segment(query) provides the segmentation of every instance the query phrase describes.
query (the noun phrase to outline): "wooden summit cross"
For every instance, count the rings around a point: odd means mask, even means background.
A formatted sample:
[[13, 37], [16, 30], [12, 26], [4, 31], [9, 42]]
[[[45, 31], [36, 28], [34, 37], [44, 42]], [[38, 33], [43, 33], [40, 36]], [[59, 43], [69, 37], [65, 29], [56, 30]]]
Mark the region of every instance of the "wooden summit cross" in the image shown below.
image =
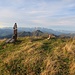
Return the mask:
[[17, 23], [15, 23], [13, 29], [14, 33], [13, 35], [14, 43], [17, 39]]

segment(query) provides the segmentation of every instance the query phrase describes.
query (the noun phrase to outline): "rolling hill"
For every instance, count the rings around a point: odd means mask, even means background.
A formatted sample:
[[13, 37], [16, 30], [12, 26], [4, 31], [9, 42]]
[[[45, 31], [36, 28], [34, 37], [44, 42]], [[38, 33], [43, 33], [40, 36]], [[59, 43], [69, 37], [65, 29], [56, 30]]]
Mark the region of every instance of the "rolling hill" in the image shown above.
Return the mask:
[[18, 38], [17, 42], [13, 43], [4, 44], [6, 39], [2, 40], [0, 40], [0, 75], [75, 75], [75, 39], [71, 38], [54, 38], [47, 40], [47, 38], [43, 37], [22, 37]]

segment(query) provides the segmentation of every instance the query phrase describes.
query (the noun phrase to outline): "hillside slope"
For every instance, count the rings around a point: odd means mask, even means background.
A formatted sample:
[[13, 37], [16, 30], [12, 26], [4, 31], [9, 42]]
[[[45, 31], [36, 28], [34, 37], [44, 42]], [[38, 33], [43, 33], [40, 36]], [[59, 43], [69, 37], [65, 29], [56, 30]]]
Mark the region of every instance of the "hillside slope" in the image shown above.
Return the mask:
[[6, 44], [4, 46], [4, 41], [6, 40], [0, 40], [0, 75], [75, 75], [75, 40], [70, 38], [68, 39], [64, 39], [58, 38], [47, 40], [46, 38], [38, 37], [27, 37], [25, 38], [18, 38], [18, 41], [16, 43]]

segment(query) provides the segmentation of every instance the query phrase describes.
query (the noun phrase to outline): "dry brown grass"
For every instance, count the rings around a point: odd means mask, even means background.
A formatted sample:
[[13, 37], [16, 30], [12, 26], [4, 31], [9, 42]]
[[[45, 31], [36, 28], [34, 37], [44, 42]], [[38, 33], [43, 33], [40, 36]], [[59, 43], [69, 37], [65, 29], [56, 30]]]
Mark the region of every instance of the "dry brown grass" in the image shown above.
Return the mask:
[[[66, 38], [64, 43], [63, 41], [62, 43], [62, 39], [54, 39], [56, 40], [52, 39], [48, 40], [36, 38], [32, 40], [32, 39], [28, 37], [26, 38], [20, 38], [21, 41], [23, 41], [19, 44], [10, 44], [6, 45], [6, 48], [2, 50], [8, 50], [3, 52], [0, 55], [0, 71], [1, 75], [75, 75], [75, 40], [68, 40], [68, 42]], [[49, 48], [46, 48], [47, 47]], [[51, 51], [48, 51], [49, 50]]]

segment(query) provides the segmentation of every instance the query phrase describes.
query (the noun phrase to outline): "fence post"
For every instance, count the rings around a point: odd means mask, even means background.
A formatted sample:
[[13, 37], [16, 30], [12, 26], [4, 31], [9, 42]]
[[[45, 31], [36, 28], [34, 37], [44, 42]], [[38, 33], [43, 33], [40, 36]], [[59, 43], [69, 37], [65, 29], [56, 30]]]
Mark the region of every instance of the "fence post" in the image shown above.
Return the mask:
[[15, 42], [17, 39], [17, 23], [15, 23], [13, 28], [14, 32], [13, 38]]

